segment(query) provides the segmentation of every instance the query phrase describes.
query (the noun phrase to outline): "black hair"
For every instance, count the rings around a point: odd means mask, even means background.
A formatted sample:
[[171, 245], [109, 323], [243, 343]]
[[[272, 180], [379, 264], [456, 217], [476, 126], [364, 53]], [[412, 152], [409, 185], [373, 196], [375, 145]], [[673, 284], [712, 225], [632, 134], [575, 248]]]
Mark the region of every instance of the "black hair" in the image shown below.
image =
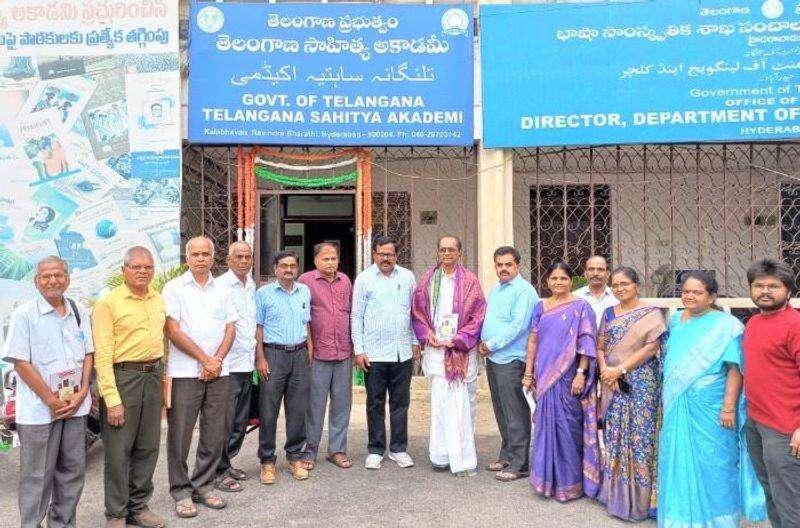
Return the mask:
[[377, 251], [378, 247], [389, 244], [392, 244], [396, 252], [399, 250], [398, 243], [395, 238], [387, 235], [379, 235], [374, 238], [372, 244], [372, 252]]
[[586, 264], [590, 260], [595, 258], [599, 258], [603, 259], [606, 264], [606, 270], [610, 269], [611, 263], [611, 262], [610, 258], [598, 254], [594, 254], [587, 258], [584, 262], [584, 269], [586, 268]]
[[293, 251], [289, 250], [285, 250], [277, 253], [273, 258], [273, 266], [277, 266], [282, 259], [290, 257], [295, 259], [295, 263], [299, 264], [299, 260], [297, 254]]
[[619, 266], [612, 271], [610, 275], [613, 278], [614, 275], [621, 274], [627, 278], [634, 284], [638, 286], [642, 284], [638, 272], [634, 268], [627, 266]]
[[756, 279], [769, 276], [774, 277], [781, 281], [792, 295], [796, 288], [795, 279], [795, 275], [792, 269], [787, 263], [769, 258], [765, 258], [752, 263], [746, 273], [749, 287]]
[[458, 251], [462, 251], [462, 243], [459, 237], [449, 234], [447, 234], [440, 237], [437, 242], [437, 250], [440, 245], [442, 240], [446, 238], [451, 238], [455, 240]]
[[520, 264], [521, 260], [521, 256], [518, 250], [511, 246], [501, 246], [494, 251], [493, 258], [496, 262], [497, 257], [507, 255], [512, 255], [513, 259], [516, 264]]
[[[711, 295], [718, 296], [719, 288], [717, 280], [710, 274], [704, 271], [698, 270], [691, 270], [681, 275], [681, 283], [682, 287], [688, 279], [693, 279], [702, 283], [707, 292]], [[723, 311], [721, 307], [715, 302], [711, 304], [711, 308], [718, 311]]]
[[545, 277], [550, 278], [551, 274], [558, 270], [564, 271], [571, 280], [575, 276], [573, 271], [570, 266], [566, 263], [562, 261], [558, 261], [553, 263], [547, 268], [545, 273]]
[[331, 247], [335, 249], [338, 257], [340, 252], [338, 244], [331, 242], [320, 242], [322, 243], [315, 244], [313, 248], [313, 254], [315, 259], [321, 251], [327, 247]]

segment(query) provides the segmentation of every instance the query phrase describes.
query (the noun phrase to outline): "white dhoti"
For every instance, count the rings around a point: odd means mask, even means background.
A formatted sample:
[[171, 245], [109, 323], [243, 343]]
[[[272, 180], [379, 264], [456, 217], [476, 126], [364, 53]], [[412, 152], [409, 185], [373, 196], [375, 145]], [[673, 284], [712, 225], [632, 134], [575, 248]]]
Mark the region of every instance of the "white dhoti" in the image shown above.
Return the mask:
[[442, 466], [448, 465], [453, 473], [477, 469], [477, 458], [474, 435], [476, 404], [476, 391], [478, 367], [477, 354], [475, 350], [469, 352], [469, 364], [465, 381], [456, 380], [449, 382], [445, 379], [444, 366], [444, 349], [438, 348], [426, 347], [423, 356], [423, 370], [430, 383], [431, 395], [431, 424], [429, 450], [431, 463]]

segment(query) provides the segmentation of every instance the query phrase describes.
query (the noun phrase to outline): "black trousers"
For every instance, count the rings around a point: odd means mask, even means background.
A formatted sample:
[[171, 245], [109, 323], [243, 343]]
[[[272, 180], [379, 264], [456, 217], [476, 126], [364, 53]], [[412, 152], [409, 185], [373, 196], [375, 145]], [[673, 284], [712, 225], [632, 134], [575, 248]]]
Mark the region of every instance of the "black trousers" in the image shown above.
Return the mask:
[[229, 383], [228, 404], [226, 417], [225, 444], [217, 469], [217, 477], [227, 476], [228, 470], [232, 467], [231, 461], [238, 453], [244, 441], [249, 415], [251, 401], [252, 379], [252, 372], [230, 372], [229, 377]]
[[271, 373], [267, 380], [259, 382], [259, 412], [260, 418], [258, 455], [261, 463], [276, 462], [276, 440], [277, 422], [281, 404], [283, 401], [286, 426], [286, 439], [284, 447], [287, 460], [292, 461], [303, 458], [303, 450], [306, 440], [305, 418], [309, 394], [309, 372], [307, 351], [305, 347], [293, 352], [278, 350], [264, 346], [264, 351]]
[[410, 400], [410, 387], [412, 372], [412, 359], [402, 362], [372, 362], [365, 376], [365, 385], [367, 397], [368, 453], [373, 454], [384, 455], [386, 448], [385, 411], [387, 392], [389, 397], [391, 437], [389, 447], [390, 451], [396, 453], [407, 451], [408, 438], [407, 417]]

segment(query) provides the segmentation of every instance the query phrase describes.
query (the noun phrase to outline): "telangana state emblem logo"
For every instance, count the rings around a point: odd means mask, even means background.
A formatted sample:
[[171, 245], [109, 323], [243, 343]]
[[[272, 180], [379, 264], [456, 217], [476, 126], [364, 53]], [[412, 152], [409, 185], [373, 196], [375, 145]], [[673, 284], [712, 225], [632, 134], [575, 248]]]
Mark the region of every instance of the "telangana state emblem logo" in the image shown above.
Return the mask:
[[761, 11], [764, 17], [770, 19], [774, 19], [779, 17], [783, 14], [784, 10], [784, 6], [780, 0], [766, 0], [761, 7]]
[[207, 6], [200, 10], [197, 15], [197, 26], [203, 31], [207, 33], [214, 33], [218, 31], [223, 27], [224, 21], [224, 16], [221, 10], [214, 6]]
[[467, 14], [464, 10], [456, 8], [451, 8], [444, 12], [441, 21], [442, 29], [445, 34], [452, 35], [466, 35], [470, 20]]

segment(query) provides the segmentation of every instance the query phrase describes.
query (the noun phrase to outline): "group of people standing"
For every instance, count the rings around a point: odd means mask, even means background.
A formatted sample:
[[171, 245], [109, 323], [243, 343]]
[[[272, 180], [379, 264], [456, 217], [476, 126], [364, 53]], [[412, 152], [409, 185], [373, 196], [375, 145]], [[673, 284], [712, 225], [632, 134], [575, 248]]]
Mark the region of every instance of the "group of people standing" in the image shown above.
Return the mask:
[[[162, 295], [153, 290], [154, 262], [146, 247], [129, 248], [122, 267], [124, 282], [97, 301], [91, 313], [64, 295], [70, 283], [66, 262], [54, 256], [39, 261], [34, 282], [40, 294], [14, 311], [3, 357], [14, 364], [20, 380], [17, 405], [21, 449], [19, 502], [22, 527], [73, 526], [85, 472], [84, 432], [90, 374], [94, 368], [100, 394], [105, 454], [105, 526], [163, 527], [166, 520], [148, 508], [159, 447], [162, 406], [167, 406], [167, 451], [169, 486], [178, 518], [198, 516], [197, 503], [216, 510], [228, 505], [221, 492], [240, 492], [250, 475], [232, 464], [243, 443], [254, 389], [258, 391], [260, 483], [277, 483], [277, 419], [284, 405], [286, 468], [295, 480], [307, 480], [318, 462], [326, 407], [328, 411], [327, 461], [343, 469], [352, 468], [347, 446], [354, 364], [365, 372], [368, 441], [365, 468], [379, 470], [386, 456], [402, 468], [415, 465], [408, 451], [407, 421], [413, 363], [419, 360], [431, 387], [430, 461], [433, 469], [468, 477], [479, 471], [474, 435], [479, 355], [485, 359], [492, 404], [501, 437], [500, 453], [487, 467], [500, 482], [529, 477], [535, 493], [565, 502], [585, 495], [602, 501], [611, 515], [635, 522], [656, 515], [664, 527], [737, 526], [740, 516], [763, 518], [765, 506], [774, 527], [800, 527], [800, 315], [788, 306], [795, 278], [786, 264], [770, 260], [757, 261], [747, 273], [752, 297], [760, 311], [746, 326], [716, 307], [717, 284], [707, 273], [689, 272], [682, 285], [683, 309], [666, 322], [660, 309], [642, 303], [637, 272], [625, 266], [610, 272], [605, 258], [592, 256], [584, 267], [588, 285], [572, 293], [573, 273], [566, 264], [556, 263], [546, 273], [550, 296], [543, 299], [521, 275], [520, 253], [507, 245], [493, 253], [498, 282], [486, 300], [476, 275], [461, 264], [462, 243], [456, 236], [442, 236], [437, 245], [437, 264], [417, 281], [411, 271], [397, 265], [398, 243], [380, 235], [372, 243], [373, 263], [352, 282], [339, 269], [338, 245], [323, 242], [314, 247], [314, 269], [299, 276], [298, 256], [287, 250], [274, 255], [275, 280], [257, 289], [251, 275], [253, 258], [250, 246], [240, 241], [229, 246], [227, 273], [213, 277], [214, 245], [207, 237], [192, 238], [185, 247], [186, 272], [165, 285]], [[191, 474], [187, 461], [197, 419], [200, 435]], [[390, 434], [387, 440], [385, 415], [388, 398]]]
[[788, 265], [769, 259], [754, 262], [747, 274], [751, 297], [759, 310], [745, 325], [717, 306], [718, 286], [712, 275], [694, 270], [683, 276], [681, 299], [684, 308], [665, 321], [661, 310], [640, 300], [640, 278], [632, 267], [620, 267], [610, 272], [603, 257], [591, 257], [586, 264], [587, 287], [571, 292], [573, 274], [567, 265], [558, 262], [547, 270], [547, 284], [552, 295], [538, 303], [532, 312], [523, 385], [536, 393], [531, 461], [531, 482], [537, 494], [563, 501], [586, 495], [603, 503], [611, 515], [634, 522], [656, 516], [661, 527], [738, 526], [741, 517], [761, 521], [768, 515], [773, 527], [800, 527], [800, 314], [788, 305], [796, 280]]

